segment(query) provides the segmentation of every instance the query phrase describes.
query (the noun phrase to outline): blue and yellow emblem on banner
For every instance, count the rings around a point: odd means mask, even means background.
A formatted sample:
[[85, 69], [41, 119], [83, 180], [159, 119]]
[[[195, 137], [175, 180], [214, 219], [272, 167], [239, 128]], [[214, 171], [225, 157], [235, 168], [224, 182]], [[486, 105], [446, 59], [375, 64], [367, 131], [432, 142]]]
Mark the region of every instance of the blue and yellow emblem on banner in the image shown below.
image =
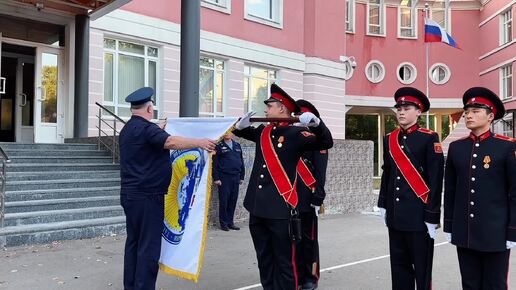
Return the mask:
[[172, 152], [170, 158], [172, 169], [172, 175], [168, 193], [165, 197], [165, 226], [162, 235], [165, 240], [174, 245], [178, 245], [181, 241], [186, 225], [190, 210], [195, 202], [195, 193], [201, 179], [206, 162], [203, 152], [197, 148], [190, 150], [180, 150]]

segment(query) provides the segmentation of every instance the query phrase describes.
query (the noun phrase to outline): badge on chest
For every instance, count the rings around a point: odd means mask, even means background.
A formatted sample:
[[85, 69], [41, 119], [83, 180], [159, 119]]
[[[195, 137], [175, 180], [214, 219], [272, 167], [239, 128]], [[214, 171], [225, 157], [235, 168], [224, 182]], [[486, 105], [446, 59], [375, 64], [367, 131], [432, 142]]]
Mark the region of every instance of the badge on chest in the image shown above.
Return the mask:
[[490, 167], [490, 165], [491, 159], [489, 155], [486, 155], [483, 160], [484, 166], [485, 169], [489, 169]]

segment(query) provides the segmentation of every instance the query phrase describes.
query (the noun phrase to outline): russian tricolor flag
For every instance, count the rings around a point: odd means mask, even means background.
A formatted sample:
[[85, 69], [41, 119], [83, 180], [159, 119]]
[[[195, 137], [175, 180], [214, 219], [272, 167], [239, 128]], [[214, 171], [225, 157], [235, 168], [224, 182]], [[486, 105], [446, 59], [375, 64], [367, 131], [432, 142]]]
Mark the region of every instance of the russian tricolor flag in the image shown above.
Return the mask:
[[425, 19], [425, 42], [442, 42], [456, 48], [459, 48], [457, 44], [453, 38], [436, 22], [434, 20], [430, 19], [426, 18], [428, 19]]

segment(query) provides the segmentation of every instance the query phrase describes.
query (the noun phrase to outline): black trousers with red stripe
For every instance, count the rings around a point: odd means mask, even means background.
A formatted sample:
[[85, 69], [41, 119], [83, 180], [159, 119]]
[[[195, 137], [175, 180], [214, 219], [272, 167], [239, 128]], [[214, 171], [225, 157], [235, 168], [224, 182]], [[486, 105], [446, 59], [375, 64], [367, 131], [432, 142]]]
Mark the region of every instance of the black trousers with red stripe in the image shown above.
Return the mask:
[[249, 226], [257, 257], [261, 283], [264, 290], [297, 290], [297, 272], [295, 259], [296, 251], [295, 245], [290, 238], [289, 231], [289, 219], [270, 219], [258, 217], [251, 215], [250, 217]]
[[427, 232], [419, 231], [400, 231], [389, 228], [389, 241], [391, 269], [392, 287], [393, 290], [408, 290], [412, 289], [425, 290], [431, 289], [431, 278], [426, 275], [431, 275], [433, 258], [433, 243]]
[[318, 219], [313, 210], [309, 212], [301, 212], [300, 215], [302, 227], [302, 240], [297, 245], [297, 255], [298, 277], [299, 284], [302, 285], [308, 282], [317, 283], [319, 279], [320, 275], [319, 253], [318, 234]]
[[507, 290], [508, 288], [507, 278], [509, 266], [509, 262], [510, 250], [499, 252], [484, 252], [465, 248], [457, 247], [458, 258], [462, 280], [462, 286], [464, 290]]

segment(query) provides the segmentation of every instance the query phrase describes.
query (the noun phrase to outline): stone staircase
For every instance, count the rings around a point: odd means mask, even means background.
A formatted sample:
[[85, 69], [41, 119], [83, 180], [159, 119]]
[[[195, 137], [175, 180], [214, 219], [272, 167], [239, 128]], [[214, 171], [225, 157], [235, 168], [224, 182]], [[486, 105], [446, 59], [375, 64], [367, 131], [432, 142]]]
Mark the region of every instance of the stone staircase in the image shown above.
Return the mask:
[[57, 240], [91, 238], [96, 236], [125, 233], [125, 216], [119, 200], [120, 182], [119, 164], [113, 164], [111, 156], [105, 151], [98, 151], [96, 145], [84, 144], [36, 144], [0, 143], [0, 147], [4, 149], [11, 160], [7, 167], [7, 179], [4, 228], [0, 228], [0, 246], [14, 246], [47, 243]]

